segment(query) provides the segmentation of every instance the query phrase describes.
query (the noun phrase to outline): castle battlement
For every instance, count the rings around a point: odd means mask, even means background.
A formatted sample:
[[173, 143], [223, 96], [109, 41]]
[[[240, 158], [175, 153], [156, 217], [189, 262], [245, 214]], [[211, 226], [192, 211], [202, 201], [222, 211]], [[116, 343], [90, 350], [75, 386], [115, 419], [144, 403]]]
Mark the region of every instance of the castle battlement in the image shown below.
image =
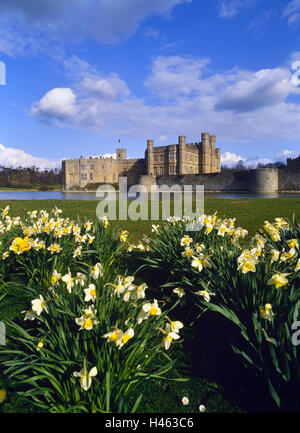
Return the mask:
[[186, 136], [178, 136], [178, 143], [174, 144], [158, 146], [154, 146], [154, 140], [147, 140], [147, 146], [145, 152], [145, 158], [139, 158], [135, 159], [126, 157], [126, 149], [122, 148], [116, 148], [116, 158], [99, 156], [80, 157], [79, 159], [68, 159], [62, 161], [62, 167], [65, 191], [73, 187], [84, 187], [89, 183], [99, 183], [103, 182], [112, 183], [117, 183], [120, 176], [127, 176], [128, 184], [135, 184], [139, 182], [139, 177], [144, 175], [155, 176], [213, 173], [221, 172], [220, 149], [215, 147], [216, 141], [216, 137], [206, 132], [201, 134], [201, 142], [193, 143], [186, 143]]

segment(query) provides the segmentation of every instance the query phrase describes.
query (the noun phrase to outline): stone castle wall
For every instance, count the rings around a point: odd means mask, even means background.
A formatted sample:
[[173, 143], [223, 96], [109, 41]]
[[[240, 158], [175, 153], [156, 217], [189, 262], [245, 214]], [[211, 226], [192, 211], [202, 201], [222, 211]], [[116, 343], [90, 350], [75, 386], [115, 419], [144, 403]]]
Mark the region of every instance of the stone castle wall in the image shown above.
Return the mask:
[[300, 191], [300, 172], [294, 172], [286, 170], [270, 169], [257, 169], [255, 170], [238, 171], [236, 170], [227, 170], [220, 173], [198, 174], [188, 174], [180, 176], [176, 175], [172, 176], [159, 176], [155, 177], [147, 176], [140, 177], [140, 182], [150, 190], [151, 184], [156, 183], [160, 186], [165, 185], [171, 186], [175, 184], [186, 185], [204, 185], [205, 192], [234, 192], [257, 193], [270, 193]]

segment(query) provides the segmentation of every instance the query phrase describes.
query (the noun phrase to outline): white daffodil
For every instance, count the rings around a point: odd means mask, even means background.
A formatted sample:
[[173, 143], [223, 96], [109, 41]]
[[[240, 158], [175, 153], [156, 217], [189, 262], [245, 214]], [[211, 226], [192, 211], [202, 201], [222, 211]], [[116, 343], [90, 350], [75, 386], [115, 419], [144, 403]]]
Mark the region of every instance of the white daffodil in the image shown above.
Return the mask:
[[161, 314], [161, 310], [158, 305], [156, 298], [152, 304], [149, 302], [144, 304], [141, 309], [137, 317], [137, 320], [138, 324], [142, 323], [142, 321], [147, 320], [150, 315], [159, 315]]
[[178, 297], [181, 298], [185, 295], [185, 293], [184, 289], [183, 289], [179, 287], [175, 288], [174, 287], [173, 292], [175, 295], [176, 293]]
[[185, 247], [190, 245], [191, 242], [192, 244], [193, 240], [193, 239], [187, 235], [185, 235], [181, 240], [181, 246], [185, 246]]
[[90, 388], [92, 381], [92, 377], [96, 376], [98, 372], [97, 373], [97, 368], [95, 367], [92, 368], [88, 374], [88, 372], [86, 366], [86, 361], [84, 361], [84, 365], [83, 369], [79, 372], [73, 372], [73, 375], [76, 377], [80, 377], [80, 384], [82, 388], [86, 391]]
[[123, 331], [122, 331], [116, 327], [115, 327], [113, 331], [110, 332], [103, 335], [102, 338], [106, 338], [108, 342], [115, 342], [115, 344], [117, 340], [121, 339], [123, 335]]
[[65, 282], [68, 292], [71, 293], [71, 290], [74, 285], [74, 278], [72, 278], [71, 273], [69, 268], [68, 270], [68, 274], [64, 275], [61, 279]]
[[133, 328], [130, 328], [124, 333], [123, 334], [120, 338], [116, 340], [116, 346], [120, 349], [134, 336], [134, 332]]
[[172, 332], [174, 332], [178, 333], [180, 329], [182, 329], [184, 326], [182, 322], [180, 321], [173, 321], [168, 318], [168, 319], [170, 323], [170, 328]]
[[91, 266], [90, 270], [90, 274], [92, 278], [96, 280], [97, 279], [104, 274], [102, 272], [102, 267], [101, 263], [97, 263], [93, 266]]
[[91, 301], [95, 302], [96, 298], [96, 288], [94, 284], [90, 284], [87, 289], [84, 289], [85, 295], [85, 302]]
[[78, 326], [80, 326], [80, 330], [86, 329], [87, 331], [93, 329], [93, 326], [99, 323], [98, 322], [98, 321], [94, 319], [95, 316], [93, 315], [97, 313], [97, 310], [94, 310], [94, 305], [93, 305], [87, 309], [84, 310], [84, 314], [79, 318], [76, 318], [75, 321]]
[[51, 284], [56, 285], [60, 278], [61, 278], [61, 274], [56, 271], [55, 269], [51, 278]]
[[182, 404], [184, 405], [188, 405], [189, 403], [189, 401], [188, 396], [187, 398], [186, 396], [182, 398]]
[[32, 311], [36, 313], [39, 317], [43, 310], [45, 310], [48, 314], [47, 306], [46, 308], [46, 303], [42, 295], [40, 295], [38, 299], [35, 299], [31, 301], [32, 307]]
[[160, 331], [164, 334], [162, 342], [163, 347], [167, 350], [169, 349], [172, 341], [180, 338], [179, 334], [176, 332], [172, 331], [171, 327], [169, 323], [167, 323], [165, 327], [165, 330], [163, 330], [159, 328]]
[[75, 283], [81, 285], [82, 288], [85, 284], [87, 280], [87, 276], [85, 274], [78, 272], [74, 280]]
[[201, 291], [195, 292], [195, 295], [198, 295], [203, 297], [206, 302], [210, 302], [210, 297], [215, 295], [215, 293], [211, 292], [210, 292], [206, 289]]
[[203, 260], [197, 257], [193, 256], [192, 255], [193, 259], [191, 263], [191, 266], [195, 269], [196, 269], [200, 272], [202, 271], [203, 267]]

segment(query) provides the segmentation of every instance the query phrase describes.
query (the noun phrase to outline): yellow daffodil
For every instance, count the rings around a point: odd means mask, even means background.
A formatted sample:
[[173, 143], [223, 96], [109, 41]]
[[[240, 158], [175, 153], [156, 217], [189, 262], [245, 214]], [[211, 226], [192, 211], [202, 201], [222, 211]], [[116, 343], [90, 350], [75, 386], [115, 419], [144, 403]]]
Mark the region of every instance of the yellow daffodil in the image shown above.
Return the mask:
[[0, 404], [2, 404], [6, 398], [6, 390], [7, 389], [3, 388], [1, 389], [0, 390]]
[[130, 339], [134, 336], [134, 332], [133, 328], [130, 328], [124, 333], [123, 334], [120, 338], [116, 340], [116, 346], [120, 349], [126, 344], [127, 344]]
[[270, 321], [272, 320], [273, 313], [272, 310], [272, 305], [268, 303], [264, 305], [266, 306], [261, 306], [259, 307], [260, 313], [261, 318], [266, 319]]
[[284, 286], [288, 284], [288, 279], [286, 278], [285, 277], [290, 274], [286, 273], [281, 273], [277, 272], [268, 280], [267, 285], [273, 285], [277, 288], [283, 287]]
[[9, 248], [11, 250], [15, 253], [19, 255], [26, 251], [30, 250], [31, 246], [31, 243], [32, 239], [28, 237], [20, 238], [22, 237], [16, 237]]
[[55, 243], [53, 244], [52, 244], [46, 249], [48, 250], [52, 253], [50, 254], [59, 253], [62, 249], [62, 248], [59, 244]]
[[166, 351], [167, 350], [168, 350], [173, 340], [176, 340], [180, 338], [180, 337], [177, 332], [172, 331], [171, 327], [169, 323], [167, 323], [165, 327], [165, 330], [159, 328], [159, 329], [163, 334], [162, 344]]

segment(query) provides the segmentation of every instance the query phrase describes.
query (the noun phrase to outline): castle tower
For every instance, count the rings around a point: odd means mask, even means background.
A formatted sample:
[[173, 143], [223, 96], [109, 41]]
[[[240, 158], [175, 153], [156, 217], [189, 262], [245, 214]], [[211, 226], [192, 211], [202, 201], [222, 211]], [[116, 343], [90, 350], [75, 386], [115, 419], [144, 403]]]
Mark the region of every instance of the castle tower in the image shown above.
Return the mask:
[[216, 148], [216, 172], [221, 172], [221, 150], [220, 148]]
[[152, 140], [148, 140], [147, 141], [146, 159], [147, 161], [147, 173], [148, 175], [152, 175], [154, 174], [153, 161], [153, 153], [154, 141]]
[[116, 151], [116, 159], [119, 160], [126, 160], [126, 149], [122, 148], [117, 148]]
[[211, 171], [211, 151], [210, 138], [209, 133], [206, 132], [201, 134], [202, 146], [202, 172], [205, 173], [210, 173]]
[[216, 136], [212, 135], [210, 137], [210, 144], [211, 162], [211, 172], [213, 173], [217, 172], [217, 165], [216, 148]]
[[180, 175], [185, 174], [185, 153], [186, 137], [184, 136], [180, 136], [178, 137], [179, 149], [179, 153], [178, 170], [178, 174]]

